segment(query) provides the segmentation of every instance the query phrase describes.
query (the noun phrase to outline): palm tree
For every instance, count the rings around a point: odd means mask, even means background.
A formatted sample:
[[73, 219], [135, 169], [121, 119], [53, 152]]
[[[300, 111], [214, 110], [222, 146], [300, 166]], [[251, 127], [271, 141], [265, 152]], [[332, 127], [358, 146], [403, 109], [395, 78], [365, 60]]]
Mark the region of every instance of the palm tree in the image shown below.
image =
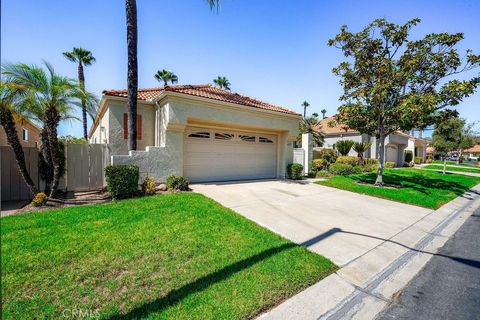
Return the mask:
[[7, 139], [7, 141], [14, 153], [15, 158], [20, 174], [33, 195], [35, 195], [38, 191], [26, 167], [24, 152], [20, 142], [16, 128], [15, 122], [29, 120], [31, 115], [22, 100], [22, 90], [13, 84], [2, 81], [0, 81], [0, 123], [4, 129]]
[[325, 119], [325, 117], [327, 110], [326, 109], [322, 109], [321, 111], [322, 115], [322, 118]]
[[321, 130], [321, 125], [320, 121], [317, 117], [313, 116], [311, 117], [302, 118], [300, 125], [299, 131], [299, 135], [298, 140], [300, 144], [301, 140], [301, 134], [305, 134], [307, 133], [312, 134], [313, 141], [314, 147], [320, 147], [323, 145], [324, 141], [324, 135], [322, 131]]
[[364, 161], [364, 153], [369, 149], [372, 144], [369, 142], [355, 142], [353, 145], [353, 150], [358, 153], [357, 154], [359, 159], [359, 164], [362, 165], [363, 165]]
[[217, 78], [212, 81], [216, 84], [216, 85], [222, 89], [229, 90], [230, 90], [230, 86], [231, 84], [227, 78], [223, 76], [218, 76]]
[[305, 119], [306, 115], [306, 108], [310, 106], [310, 104], [306, 101], [304, 101], [301, 105], [304, 109], [303, 116]]
[[335, 146], [338, 152], [343, 156], [347, 156], [355, 142], [351, 140], [341, 140], [336, 142]]
[[[136, 0], [125, 0], [126, 13], [127, 41], [128, 63], [127, 79], [128, 95], [127, 107], [128, 111], [128, 150], [136, 150], [137, 144], [136, 138], [137, 134], [136, 126], [137, 110], [138, 73], [137, 52], [137, 41], [138, 37], [137, 26], [137, 17]], [[217, 13], [220, 6], [220, 0], [206, 0], [211, 10], [217, 7]]]
[[178, 77], [172, 72], [168, 70], [164, 69], [163, 70], [155, 72], [157, 73], [154, 75], [155, 79], [162, 83], [163, 80], [164, 86], [167, 86], [169, 81], [172, 84], [178, 83]]
[[[72, 52], [63, 52], [63, 55], [70, 61], [78, 63], [78, 80], [80, 85], [80, 89], [84, 91], [85, 89], [85, 79], [83, 67], [85, 66], [89, 66], [96, 61], [91, 52], [80, 47], [74, 47]], [[87, 126], [87, 105], [85, 100], [82, 100], [82, 110], [83, 132], [84, 139], [88, 139]], [[92, 114], [92, 109], [88, 113]]]
[[92, 94], [87, 94], [80, 87], [78, 81], [58, 75], [50, 64], [45, 62], [46, 70], [37, 66], [30, 66], [25, 64], [3, 65], [2, 72], [8, 82], [13, 83], [21, 89], [25, 98], [23, 100], [24, 105], [37, 119], [43, 123], [41, 135], [42, 151], [43, 158], [50, 164], [53, 169], [53, 175], [52, 184], [49, 197], [55, 197], [58, 186], [59, 180], [62, 174], [58, 144], [57, 131], [58, 125], [61, 120], [67, 120], [76, 119], [72, 114], [74, 106], [81, 107], [83, 99], [87, 106], [95, 104], [97, 101]]

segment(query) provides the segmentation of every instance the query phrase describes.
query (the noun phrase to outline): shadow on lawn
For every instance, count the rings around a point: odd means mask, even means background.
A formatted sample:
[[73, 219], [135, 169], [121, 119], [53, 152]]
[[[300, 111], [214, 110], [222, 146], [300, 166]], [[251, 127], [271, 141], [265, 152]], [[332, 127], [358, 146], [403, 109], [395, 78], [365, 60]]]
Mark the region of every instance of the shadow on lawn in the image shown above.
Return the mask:
[[[384, 174], [384, 183], [391, 185], [396, 185], [401, 187], [399, 188], [408, 188], [417, 191], [426, 195], [430, 195], [430, 189], [447, 190], [452, 192], [457, 195], [460, 195], [469, 189], [469, 188], [457, 182], [451, 181], [446, 181], [442, 179], [426, 176], [420, 173], [412, 175], [406, 175], [390, 171], [390, 172]], [[363, 175], [355, 175], [351, 176], [351, 179], [358, 182], [373, 185], [375, 183], [376, 173], [371, 173]]]

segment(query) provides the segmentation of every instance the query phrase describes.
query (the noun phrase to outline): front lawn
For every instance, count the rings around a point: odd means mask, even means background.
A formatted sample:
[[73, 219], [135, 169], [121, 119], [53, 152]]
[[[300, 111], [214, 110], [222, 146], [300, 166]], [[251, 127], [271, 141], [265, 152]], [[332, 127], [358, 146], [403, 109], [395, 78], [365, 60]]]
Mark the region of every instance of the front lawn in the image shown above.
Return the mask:
[[[476, 164], [476, 162], [458, 163], [458, 165], [456, 161], [446, 161], [447, 166], [448, 165], [452, 165], [467, 166], [475, 166]], [[439, 164], [443, 165], [444, 163], [444, 161], [442, 160], [433, 160], [432, 164]]]
[[194, 193], [178, 193], [119, 201], [107, 204], [68, 208], [46, 212], [1, 218], [1, 250], [3, 319], [50, 319], [68, 317], [79, 310], [104, 319], [132, 319], [136, 318], [175, 319], [239, 319], [252, 317], [311, 285], [335, 271], [337, 267], [330, 261], [259, 226], [204, 196]]
[[[480, 168], [470, 167], [464, 166], [466, 167], [460, 167], [448, 166], [447, 164], [446, 169], [448, 171], [466, 172], [475, 173], [479, 173], [480, 175]], [[438, 165], [435, 164], [431, 165], [427, 165], [422, 168], [429, 169], [433, 169], [441, 171], [443, 171], [443, 165]]]
[[316, 183], [327, 186], [369, 195], [392, 200], [434, 209], [438, 208], [442, 205], [452, 200], [480, 182], [480, 178], [468, 176], [451, 174], [443, 174], [432, 171], [413, 169], [384, 169], [384, 182], [390, 186], [384, 187], [378, 187], [373, 185], [376, 178], [376, 172], [346, 176], [334, 176], [322, 181]]

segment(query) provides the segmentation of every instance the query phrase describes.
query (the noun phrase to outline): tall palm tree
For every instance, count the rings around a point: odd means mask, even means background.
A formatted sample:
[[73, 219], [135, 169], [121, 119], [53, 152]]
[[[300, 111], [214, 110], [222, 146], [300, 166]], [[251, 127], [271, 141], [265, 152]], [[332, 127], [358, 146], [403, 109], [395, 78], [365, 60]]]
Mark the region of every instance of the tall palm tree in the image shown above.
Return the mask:
[[325, 114], [326, 116], [327, 110], [326, 109], [322, 109], [321, 111], [322, 115], [322, 118], [325, 119]]
[[302, 101], [304, 102], [300, 105], [304, 108], [303, 117], [306, 118], [306, 108], [310, 106], [310, 104], [306, 101]]
[[168, 70], [164, 69], [163, 70], [155, 72], [157, 73], [154, 76], [157, 81], [162, 82], [163, 80], [164, 86], [167, 86], [169, 82], [172, 84], [178, 83], [178, 77], [172, 72]]
[[227, 78], [223, 76], [218, 76], [217, 78], [212, 81], [216, 84], [216, 85], [222, 89], [229, 90], [230, 90], [230, 86], [231, 84]]
[[57, 131], [58, 125], [61, 120], [66, 120], [77, 119], [72, 115], [73, 107], [81, 107], [83, 99], [87, 105], [95, 104], [97, 101], [92, 94], [86, 94], [84, 90], [80, 89], [79, 83], [75, 80], [58, 75], [50, 64], [45, 62], [45, 68], [23, 64], [11, 64], [2, 66], [2, 73], [8, 81], [21, 88], [25, 97], [23, 100], [25, 107], [33, 113], [38, 120], [42, 122], [43, 126], [41, 134], [42, 152], [43, 158], [50, 164], [53, 169], [53, 175], [52, 184], [49, 197], [55, 197], [61, 175], [60, 157], [58, 145]]
[[352, 147], [355, 152], [357, 152], [357, 157], [358, 155], [360, 165], [363, 165], [364, 161], [364, 153], [370, 148], [371, 144], [370, 142], [355, 142]]
[[[70, 61], [78, 63], [78, 79], [80, 86], [80, 90], [85, 90], [85, 79], [83, 67], [85, 66], [89, 66], [96, 61], [91, 52], [83, 48], [79, 47], [80, 48], [74, 47], [72, 52], [63, 52], [63, 55]], [[84, 139], [88, 139], [87, 125], [87, 105], [85, 100], [82, 100], [82, 110], [83, 132]], [[88, 113], [92, 113], [91, 109]]]
[[305, 134], [307, 133], [312, 134], [313, 141], [314, 147], [320, 147], [323, 145], [324, 141], [324, 134], [321, 129], [321, 124], [320, 120], [316, 117], [314, 116], [310, 116], [312, 117], [303, 117], [300, 123], [298, 142], [301, 143], [301, 134]]
[[26, 168], [25, 157], [16, 128], [15, 122], [29, 120], [31, 115], [22, 100], [22, 90], [13, 84], [2, 81], [0, 81], [0, 122], [6, 134], [8, 144], [12, 148], [19, 171], [23, 179], [33, 195], [39, 192]]
[[[128, 112], [128, 150], [136, 150], [137, 144], [136, 138], [137, 134], [136, 126], [137, 110], [138, 73], [137, 52], [137, 42], [138, 38], [137, 25], [137, 15], [136, 0], [125, 0], [126, 16], [127, 38], [128, 66], [127, 76], [128, 98], [127, 104]], [[206, 1], [212, 11], [215, 7], [218, 10], [220, 6], [220, 0], [206, 0]]]

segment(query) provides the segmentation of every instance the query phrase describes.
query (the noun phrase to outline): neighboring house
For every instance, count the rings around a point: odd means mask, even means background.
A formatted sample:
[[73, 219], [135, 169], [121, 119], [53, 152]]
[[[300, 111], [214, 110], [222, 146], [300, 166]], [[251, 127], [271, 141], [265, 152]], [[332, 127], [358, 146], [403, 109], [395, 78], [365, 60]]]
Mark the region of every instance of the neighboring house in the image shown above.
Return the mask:
[[463, 151], [463, 154], [465, 158], [473, 160], [478, 160], [478, 159], [480, 155], [480, 145], [477, 144], [477, 145]]
[[[385, 142], [385, 161], [395, 162], [397, 166], [402, 166], [404, 162], [404, 157], [405, 151], [410, 150], [414, 155], [414, 157], [422, 157], [424, 162], [426, 157], [427, 140], [421, 138], [417, 138], [412, 135], [399, 131], [386, 137]], [[329, 117], [321, 120], [321, 128], [319, 128], [325, 135], [325, 140], [323, 148], [335, 149], [335, 144], [340, 140], [352, 140], [356, 142], [371, 142], [372, 144], [370, 148], [365, 152], [365, 157], [370, 158], [376, 158], [376, 138], [365, 134], [361, 134], [357, 131], [345, 127], [340, 125], [330, 126], [329, 124], [333, 119], [333, 117]], [[352, 149], [348, 155], [355, 156], [358, 154]]]
[[[34, 147], [39, 148], [40, 135], [41, 129], [31, 122], [29, 121], [23, 120], [16, 123], [16, 128], [17, 132], [20, 142], [23, 147]], [[9, 146], [5, 132], [3, 128], [0, 131], [0, 146]]]
[[164, 87], [138, 90], [137, 150], [129, 153], [127, 149], [127, 141], [128, 133], [127, 90], [104, 90], [99, 110], [90, 132], [89, 143], [108, 144], [112, 164], [134, 164], [139, 166], [142, 176], [151, 175], [158, 181], [163, 181], [171, 174], [182, 175], [194, 182], [270, 178], [285, 178], [286, 165], [293, 161], [293, 143], [297, 136], [301, 115], [290, 110], [208, 85], [177, 85]]

